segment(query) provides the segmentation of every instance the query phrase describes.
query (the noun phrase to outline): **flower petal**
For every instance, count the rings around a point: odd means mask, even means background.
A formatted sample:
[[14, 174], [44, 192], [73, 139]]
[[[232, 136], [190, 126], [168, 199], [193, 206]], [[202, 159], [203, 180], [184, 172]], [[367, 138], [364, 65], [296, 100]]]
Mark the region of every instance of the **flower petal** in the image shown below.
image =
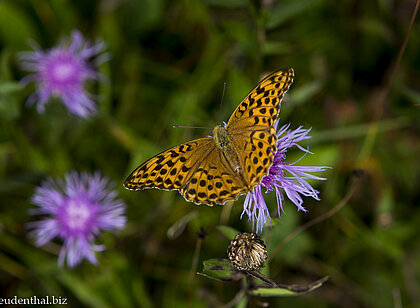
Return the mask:
[[[277, 145], [278, 150], [274, 157], [272, 166], [270, 167], [269, 172], [262, 180], [260, 184], [254, 187], [246, 196], [244, 203], [244, 208], [241, 217], [246, 213], [250, 221], [251, 219], [254, 230], [256, 220], [256, 232], [261, 232], [266, 225], [268, 220], [271, 222], [269, 211], [261, 190], [263, 186], [267, 193], [275, 190], [276, 194], [277, 208], [278, 215], [280, 216], [280, 212], [284, 212], [283, 204], [284, 198], [283, 191], [287, 197], [294, 204], [295, 204], [299, 211], [307, 211], [303, 206], [303, 201], [302, 196], [307, 196], [319, 200], [319, 191], [315, 190], [306, 180], [308, 179], [321, 180], [326, 180], [326, 178], [321, 177], [311, 174], [311, 172], [318, 172], [327, 170], [330, 167], [320, 166], [298, 166], [297, 163], [307, 154], [314, 154], [297, 143], [312, 137], [308, 135], [311, 129], [305, 129], [301, 126], [294, 130], [289, 130], [290, 124], [286, 124], [277, 130]], [[292, 163], [285, 162], [288, 150], [293, 146], [305, 153], [300, 159]], [[277, 128], [277, 122], [274, 126]]]
[[27, 227], [32, 230], [30, 234], [35, 237], [37, 246], [41, 246], [58, 237], [64, 242], [60, 251], [58, 263], [63, 266], [66, 259], [67, 266], [72, 267], [77, 266], [84, 258], [96, 265], [97, 261], [94, 252], [103, 251], [106, 247], [94, 244], [95, 237], [103, 231], [112, 231], [123, 228], [126, 222], [124, 203], [116, 198], [116, 192], [108, 188], [109, 184], [108, 179], [103, 177], [97, 172], [92, 175], [85, 173], [80, 174], [74, 171], [65, 175], [64, 180], [57, 180], [49, 179], [36, 188], [32, 201], [38, 208], [29, 210], [29, 215], [48, 215], [40, 220], [28, 223]]

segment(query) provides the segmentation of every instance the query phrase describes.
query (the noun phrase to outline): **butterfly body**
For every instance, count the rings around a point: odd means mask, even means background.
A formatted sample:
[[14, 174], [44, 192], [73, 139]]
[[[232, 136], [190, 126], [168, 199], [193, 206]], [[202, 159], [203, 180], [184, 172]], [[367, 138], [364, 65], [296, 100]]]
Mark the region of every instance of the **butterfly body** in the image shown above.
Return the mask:
[[233, 147], [232, 143], [230, 139], [227, 131], [224, 127], [216, 126], [213, 131], [213, 137], [216, 144], [228, 162], [234, 172], [241, 175], [242, 171], [240, 161], [238, 157], [238, 154]]
[[291, 85], [294, 75], [293, 69], [283, 69], [271, 74], [261, 81], [243, 100], [236, 109], [225, 126], [216, 126], [213, 130], [213, 137], [195, 139], [167, 150], [151, 158], [134, 170], [124, 183], [126, 189], [136, 190], [152, 188], [167, 190], [178, 190], [187, 201], [206, 205], [222, 204], [230, 200], [236, 200], [239, 196], [248, 192], [256, 185], [260, 184], [263, 177], [267, 175], [277, 149], [276, 145], [277, 139], [274, 124], [278, 117], [282, 98]]

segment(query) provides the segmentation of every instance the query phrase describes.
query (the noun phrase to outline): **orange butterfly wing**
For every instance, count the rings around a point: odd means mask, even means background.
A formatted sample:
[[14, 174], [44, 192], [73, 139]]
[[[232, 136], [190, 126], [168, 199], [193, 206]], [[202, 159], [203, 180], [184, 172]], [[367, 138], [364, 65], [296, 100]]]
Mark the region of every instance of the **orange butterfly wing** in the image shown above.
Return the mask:
[[187, 184], [192, 174], [203, 159], [213, 148], [213, 138], [204, 138], [196, 139], [180, 145], [178, 145], [151, 158], [134, 170], [127, 178], [124, 183], [125, 188], [132, 190], [137, 190], [155, 188], [165, 190], [179, 190]]
[[281, 101], [293, 82], [294, 74], [293, 69], [282, 69], [267, 76], [243, 99], [229, 119], [226, 129], [231, 141], [240, 157], [245, 178], [250, 188], [260, 183], [263, 177], [268, 174], [269, 169], [272, 164], [274, 156], [277, 151], [277, 137], [274, 124], [278, 117], [281, 105]]
[[133, 190], [156, 188], [166, 190], [179, 190], [186, 200], [198, 204], [223, 204], [229, 200], [235, 200], [241, 195], [246, 193], [255, 185], [260, 183], [262, 178], [267, 175], [277, 149], [276, 144], [277, 138], [273, 125], [278, 116], [282, 98], [292, 83], [294, 74], [293, 69], [284, 69], [271, 74], [264, 79], [243, 99], [230, 118], [226, 127], [226, 132], [232, 147], [240, 162], [242, 172], [238, 175], [225, 157], [230, 153], [224, 153], [212, 137], [196, 139], [169, 149], [153, 157], [134, 170], [124, 183], [125, 188]]

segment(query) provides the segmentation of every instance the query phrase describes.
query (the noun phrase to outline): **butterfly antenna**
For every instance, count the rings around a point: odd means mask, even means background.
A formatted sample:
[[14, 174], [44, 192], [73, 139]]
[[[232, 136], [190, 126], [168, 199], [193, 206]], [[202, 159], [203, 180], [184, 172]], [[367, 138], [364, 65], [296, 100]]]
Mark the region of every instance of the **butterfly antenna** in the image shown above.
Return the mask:
[[208, 127], [190, 126], [185, 126], [173, 125], [173, 128], [186, 128], [201, 129], [212, 129]]
[[228, 83], [224, 82], [222, 94], [220, 103], [219, 107], [219, 111], [218, 116], [217, 123], [220, 123], [220, 119], [221, 115], [222, 104], [224, 99], [225, 92], [227, 84]]
[[[225, 81], [224, 84], [221, 99], [219, 107], [218, 121], [216, 122], [219, 123], [221, 114], [221, 109], [224, 98], [226, 88], [227, 84]], [[185, 126], [173, 125], [173, 128], [184, 128], [201, 129], [212, 129], [208, 127], [190, 126]]]

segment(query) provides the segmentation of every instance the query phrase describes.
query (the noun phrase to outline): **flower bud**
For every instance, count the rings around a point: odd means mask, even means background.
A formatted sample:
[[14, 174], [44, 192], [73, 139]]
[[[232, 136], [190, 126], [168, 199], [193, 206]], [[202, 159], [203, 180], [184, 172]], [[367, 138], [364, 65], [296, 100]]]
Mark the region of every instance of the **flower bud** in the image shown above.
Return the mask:
[[231, 241], [227, 251], [229, 259], [235, 268], [239, 270], [250, 270], [248, 271], [258, 270], [264, 266], [264, 263], [267, 258], [267, 250], [265, 245], [262, 239], [255, 233], [238, 233], [232, 241]]

